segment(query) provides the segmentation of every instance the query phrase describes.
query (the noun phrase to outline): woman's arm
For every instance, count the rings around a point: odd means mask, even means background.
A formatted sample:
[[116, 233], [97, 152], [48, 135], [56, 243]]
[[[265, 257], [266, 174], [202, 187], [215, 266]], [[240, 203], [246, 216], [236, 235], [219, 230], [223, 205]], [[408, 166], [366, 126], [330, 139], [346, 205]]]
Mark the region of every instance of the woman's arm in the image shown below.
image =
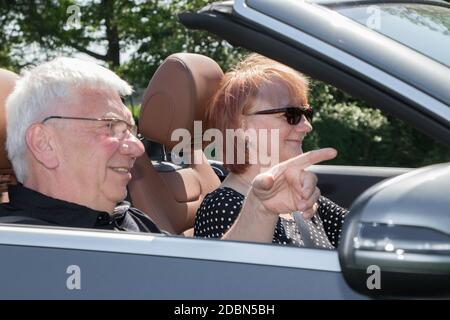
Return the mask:
[[303, 170], [316, 163], [335, 158], [337, 151], [331, 148], [326, 148], [309, 152], [290, 159], [275, 166], [265, 173], [260, 174], [253, 180], [251, 188], [247, 196], [239, 216], [234, 224], [225, 234], [221, 239], [262, 242], [271, 243], [275, 227], [280, 213], [285, 213], [295, 211], [302, 211], [306, 217], [314, 216], [315, 211], [313, 207], [320, 195], [320, 192], [316, 186], [317, 182], [316, 176], [309, 172]]

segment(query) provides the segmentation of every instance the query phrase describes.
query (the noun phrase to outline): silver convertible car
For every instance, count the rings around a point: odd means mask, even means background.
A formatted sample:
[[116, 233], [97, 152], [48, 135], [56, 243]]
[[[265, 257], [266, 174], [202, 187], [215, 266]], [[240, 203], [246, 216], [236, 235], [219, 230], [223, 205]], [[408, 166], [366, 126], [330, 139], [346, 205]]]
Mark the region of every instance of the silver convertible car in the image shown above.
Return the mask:
[[[334, 251], [274, 245], [192, 238], [195, 213], [205, 194], [216, 188], [226, 174], [220, 163], [210, 161], [200, 165], [185, 165], [173, 162], [168, 151], [174, 146], [169, 134], [175, 127], [193, 131], [194, 121], [202, 118], [202, 109], [223, 74], [213, 60], [203, 56], [185, 53], [172, 55], [163, 63], [149, 83], [142, 105], [139, 126], [149, 151], [136, 162], [129, 190], [129, 200], [137, 207], [149, 214], [158, 226], [175, 236], [14, 225], [0, 220], [0, 299], [349, 299], [427, 297], [450, 298], [450, 162], [415, 169], [316, 165], [310, 169], [319, 176], [319, 187], [324, 195], [349, 208], [338, 249]], [[214, 3], [196, 12], [185, 12], [178, 17], [187, 28], [206, 30], [231, 43], [282, 62], [313, 78], [328, 83], [408, 123], [450, 148], [450, 5], [443, 1], [422, 1], [236, 0]], [[0, 87], [2, 92], [14, 77], [2, 70]], [[0, 163], [2, 172], [8, 172], [10, 167], [3, 153]], [[4, 96], [0, 96], [0, 106], [4, 109]], [[0, 123], [4, 139], [4, 118]], [[193, 149], [203, 157], [202, 149]]]

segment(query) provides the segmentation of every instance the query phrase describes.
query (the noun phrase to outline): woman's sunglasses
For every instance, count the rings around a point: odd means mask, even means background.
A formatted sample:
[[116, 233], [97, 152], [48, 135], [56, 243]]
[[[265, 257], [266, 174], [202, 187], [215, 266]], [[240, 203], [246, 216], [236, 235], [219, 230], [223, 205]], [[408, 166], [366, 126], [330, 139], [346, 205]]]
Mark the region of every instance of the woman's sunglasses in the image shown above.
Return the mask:
[[283, 113], [283, 116], [286, 117], [287, 122], [291, 125], [297, 125], [301, 120], [303, 115], [311, 124], [313, 116], [313, 109], [309, 106], [298, 106], [300, 107], [292, 106], [287, 106], [285, 107], [276, 109], [264, 110], [249, 114], [250, 115], [272, 114]]

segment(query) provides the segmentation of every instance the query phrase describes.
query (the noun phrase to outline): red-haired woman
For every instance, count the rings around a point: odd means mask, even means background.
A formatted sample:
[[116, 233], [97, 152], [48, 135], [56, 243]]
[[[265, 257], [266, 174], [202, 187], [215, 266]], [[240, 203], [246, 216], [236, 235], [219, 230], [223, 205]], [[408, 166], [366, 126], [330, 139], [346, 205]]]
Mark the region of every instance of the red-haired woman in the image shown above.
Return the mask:
[[[302, 141], [311, 130], [312, 110], [308, 103], [308, 84], [306, 79], [298, 72], [282, 64], [257, 54], [251, 54], [231, 71], [225, 74], [219, 89], [214, 96], [206, 112], [207, 128], [217, 128], [222, 132], [225, 140], [221, 149], [225, 166], [230, 172], [219, 188], [206, 196], [197, 212], [194, 235], [199, 237], [220, 238], [240, 219], [239, 215], [246, 196], [250, 190], [253, 179], [267, 168], [267, 159], [283, 162], [302, 154]], [[273, 234], [273, 243], [332, 249], [337, 246], [344, 218], [348, 211], [338, 206], [324, 197], [317, 195], [318, 201], [312, 206], [313, 210], [305, 211], [302, 215], [292, 212], [280, 213]], [[237, 137], [229, 135], [230, 129], [241, 130]], [[249, 227], [249, 232], [255, 233], [254, 228]], [[245, 149], [239, 148], [239, 144], [244, 145]], [[239, 220], [241, 226], [245, 223]], [[267, 141], [263, 139], [265, 133]]]

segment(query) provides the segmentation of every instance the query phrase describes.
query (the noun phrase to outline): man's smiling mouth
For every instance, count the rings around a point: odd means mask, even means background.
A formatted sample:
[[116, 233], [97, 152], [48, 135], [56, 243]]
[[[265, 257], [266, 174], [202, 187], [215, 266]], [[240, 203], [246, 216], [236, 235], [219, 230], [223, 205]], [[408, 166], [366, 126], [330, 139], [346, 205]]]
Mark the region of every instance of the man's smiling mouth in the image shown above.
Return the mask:
[[130, 168], [126, 167], [111, 167], [112, 170], [119, 173], [130, 173]]

